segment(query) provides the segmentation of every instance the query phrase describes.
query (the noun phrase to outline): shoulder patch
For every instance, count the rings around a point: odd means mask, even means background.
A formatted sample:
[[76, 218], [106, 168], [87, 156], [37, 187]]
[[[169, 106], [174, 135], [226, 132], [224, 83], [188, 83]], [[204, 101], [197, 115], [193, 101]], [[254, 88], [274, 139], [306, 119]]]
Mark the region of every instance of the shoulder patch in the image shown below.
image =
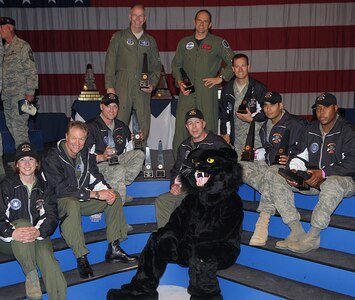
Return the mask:
[[32, 61], [34, 61], [34, 58], [33, 53], [31, 49], [29, 49], [28, 52], [29, 59]]
[[230, 47], [229, 43], [225, 40], [223, 40], [222, 43], [223, 47], [226, 48], [230, 48]]

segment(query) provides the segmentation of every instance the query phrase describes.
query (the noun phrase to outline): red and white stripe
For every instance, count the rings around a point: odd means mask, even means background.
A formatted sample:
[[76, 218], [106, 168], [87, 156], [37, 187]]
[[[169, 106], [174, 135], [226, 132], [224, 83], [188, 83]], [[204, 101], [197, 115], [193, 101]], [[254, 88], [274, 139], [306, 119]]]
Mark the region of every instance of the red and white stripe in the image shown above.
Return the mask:
[[[192, 34], [194, 16], [197, 10], [205, 8], [211, 12], [213, 33], [226, 39], [234, 51], [246, 53], [250, 59], [252, 76], [266, 83], [270, 90], [282, 92], [286, 106], [290, 112], [297, 114], [309, 114], [316, 95], [323, 91], [333, 92], [338, 98], [341, 107], [354, 107], [355, 75], [355, 3], [351, 1], [310, 0], [268, 1], [238, 0], [177, 1], [147, 0], [142, 2], [147, 8], [147, 31], [156, 38], [164, 67], [171, 82], [171, 64], [178, 41], [184, 36]], [[99, 91], [104, 94], [104, 60], [109, 41], [113, 33], [128, 26], [128, 12], [132, 1], [92, 0], [90, 8], [3, 8], [1, 14], [13, 17], [17, 21], [18, 35], [29, 42], [34, 52], [40, 76], [41, 111], [65, 111], [69, 116], [71, 105], [80, 92], [84, 81], [85, 68], [88, 63], [92, 63]]]

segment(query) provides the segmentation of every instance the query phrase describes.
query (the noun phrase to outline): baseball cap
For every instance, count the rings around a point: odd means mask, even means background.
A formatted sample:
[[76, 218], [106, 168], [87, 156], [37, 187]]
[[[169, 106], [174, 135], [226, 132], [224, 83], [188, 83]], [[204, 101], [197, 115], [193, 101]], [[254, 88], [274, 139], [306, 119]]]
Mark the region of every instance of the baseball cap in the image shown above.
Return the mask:
[[0, 17], [0, 25], [4, 25], [9, 24], [15, 26], [15, 20], [11, 18], [7, 17]]
[[16, 154], [15, 161], [17, 161], [24, 157], [28, 156], [31, 157], [36, 158], [34, 159], [39, 160], [39, 157], [36, 148], [33, 144], [26, 142], [24, 142], [18, 146], [16, 150]]
[[272, 104], [280, 103], [282, 102], [282, 98], [280, 94], [278, 92], [272, 91], [270, 91], [266, 93], [263, 100], [263, 104], [264, 102], [268, 102]]
[[201, 111], [197, 109], [192, 109], [188, 111], [185, 116], [185, 124], [190, 118], [194, 118], [203, 119], [204, 121], [204, 117]]
[[321, 94], [316, 98], [314, 105], [312, 107], [313, 110], [317, 105], [322, 105], [328, 107], [331, 105], [337, 105], [337, 101], [336, 97], [332, 94], [327, 92], [325, 92]]
[[108, 105], [112, 103], [118, 104], [116, 105], [119, 106], [119, 99], [117, 95], [112, 93], [109, 93], [105, 95], [102, 98], [101, 103], [107, 106]]

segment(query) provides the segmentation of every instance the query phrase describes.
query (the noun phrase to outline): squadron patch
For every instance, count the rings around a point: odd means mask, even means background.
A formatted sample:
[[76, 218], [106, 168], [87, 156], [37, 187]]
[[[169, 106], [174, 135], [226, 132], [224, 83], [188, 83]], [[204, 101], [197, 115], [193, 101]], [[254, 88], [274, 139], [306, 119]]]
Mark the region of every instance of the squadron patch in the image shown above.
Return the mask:
[[140, 40], [139, 43], [140, 46], [144, 46], [149, 47], [150, 43], [149, 41], [144, 40]]
[[134, 40], [130, 38], [127, 39], [127, 44], [131, 46], [132, 45], [134, 45]]
[[116, 138], [117, 143], [119, 144], [123, 144], [124, 140], [123, 141], [123, 136], [121, 135], [117, 135]]
[[272, 142], [275, 144], [279, 144], [281, 141], [282, 137], [280, 133], [274, 133], [272, 137]]
[[36, 210], [38, 210], [38, 211], [42, 209], [44, 204], [44, 200], [42, 199], [38, 199], [36, 202]]
[[19, 210], [21, 208], [22, 204], [22, 203], [19, 199], [15, 198], [10, 201], [10, 205], [13, 210]]
[[223, 47], [226, 48], [230, 48], [230, 47], [229, 43], [225, 40], [223, 40], [222, 43]]
[[108, 145], [109, 141], [109, 140], [108, 136], [104, 136], [103, 140], [105, 145]]
[[334, 143], [329, 143], [327, 146], [327, 150], [326, 148], [327, 153], [332, 154], [334, 154], [336, 149], [336, 144]]
[[319, 149], [319, 147], [318, 143], [312, 143], [310, 147], [310, 149], [312, 153], [316, 153]]
[[194, 47], [194, 43], [192, 42], [188, 42], [186, 45], [186, 49], [189, 50], [193, 49]]

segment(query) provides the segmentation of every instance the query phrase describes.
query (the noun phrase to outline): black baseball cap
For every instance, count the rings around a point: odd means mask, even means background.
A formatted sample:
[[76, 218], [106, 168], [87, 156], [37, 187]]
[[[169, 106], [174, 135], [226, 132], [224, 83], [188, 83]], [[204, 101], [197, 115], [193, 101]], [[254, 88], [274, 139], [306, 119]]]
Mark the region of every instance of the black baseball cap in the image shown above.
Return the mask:
[[28, 156], [31, 157], [36, 158], [34, 159], [39, 160], [39, 158], [35, 145], [32, 144], [27, 142], [24, 142], [18, 146], [16, 150], [16, 154], [15, 161], [17, 161], [24, 157]]
[[117, 95], [112, 93], [109, 93], [105, 95], [102, 98], [101, 103], [107, 106], [112, 103], [118, 104], [116, 105], [119, 106], [119, 99]]
[[15, 26], [15, 20], [11, 18], [7, 17], [0, 17], [0, 25], [4, 25], [9, 24]]
[[316, 98], [314, 105], [313, 103], [312, 109], [316, 108], [317, 105], [322, 105], [328, 107], [332, 105], [337, 105], [337, 101], [336, 97], [332, 94], [327, 92], [325, 92], [321, 94]]
[[266, 93], [263, 100], [263, 103], [268, 102], [272, 104], [280, 103], [282, 102], [282, 98], [280, 94], [278, 92], [274, 91], [270, 91]]
[[185, 116], [185, 123], [187, 123], [187, 121], [191, 118], [196, 118], [204, 120], [204, 117], [201, 111], [197, 109], [192, 109], [188, 111]]

